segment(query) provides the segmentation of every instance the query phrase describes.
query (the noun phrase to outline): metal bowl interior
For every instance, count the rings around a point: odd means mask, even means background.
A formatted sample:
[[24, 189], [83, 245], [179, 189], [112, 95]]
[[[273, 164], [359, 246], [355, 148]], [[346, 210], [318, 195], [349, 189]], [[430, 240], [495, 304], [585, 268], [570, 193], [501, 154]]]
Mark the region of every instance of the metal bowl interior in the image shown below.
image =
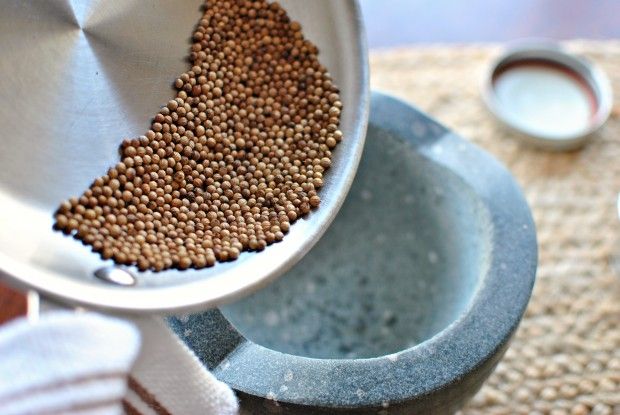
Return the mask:
[[271, 246], [261, 253], [243, 253], [238, 260], [197, 271], [134, 272], [138, 283], [130, 287], [115, 286], [95, 278], [94, 271], [112, 262], [103, 260], [80, 242], [52, 230], [53, 214], [60, 201], [81, 193], [90, 183], [118, 161], [118, 146], [123, 139], [143, 134], [159, 107], [173, 97], [171, 82], [189, 67], [186, 61], [191, 33], [200, 16], [202, 0], [185, 1], [182, 6], [163, 0], [151, 1], [146, 7], [139, 1], [10, 0], [4, 6], [0, 31], [4, 46], [0, 70], [0, 91], [4, 104], [0, 109], [0, 120], [4, 127], [0, 164], [0, 275], [20, 287], [34, 289], [49, 297], [73, 304], [126, 312], [168, 312], [218, 306], [263, 287], [298, 261], [322, 235], [339, 209], [351, 184], [360, 158], [365, 136], [369, 97], [367, 52], [359, 8], [355, 1], [316, 1], [286, 0], [280, 1], [291, 17], [302, 24], [305, 35], [319, 47], [321, 62], [326, 65], [340, 89], [344, 108], [340, 125], [345, 138], [334, 153], [334, 159], [321, 194], [323, 201], [320, 208], [296, 223], [282, 242]]

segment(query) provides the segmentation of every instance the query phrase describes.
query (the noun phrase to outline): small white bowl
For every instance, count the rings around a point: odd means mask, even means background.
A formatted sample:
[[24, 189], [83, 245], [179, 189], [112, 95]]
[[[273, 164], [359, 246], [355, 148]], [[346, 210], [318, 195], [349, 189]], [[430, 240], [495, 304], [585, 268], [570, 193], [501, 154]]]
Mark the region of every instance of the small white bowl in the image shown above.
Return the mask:
[[608, 118], [612, 108], [612, 92], [609, 80], [603, 71], [595, 64], [581, 57], [568, 53], [556, 44], [540, 42], [511, 45], [491, 66], [484, 81], [483, 94], [484, 100], [491, 112], [508, 127], [519, 132], [524, 140], [537, 146], [552, 150], [569, 150], [581, 147]]

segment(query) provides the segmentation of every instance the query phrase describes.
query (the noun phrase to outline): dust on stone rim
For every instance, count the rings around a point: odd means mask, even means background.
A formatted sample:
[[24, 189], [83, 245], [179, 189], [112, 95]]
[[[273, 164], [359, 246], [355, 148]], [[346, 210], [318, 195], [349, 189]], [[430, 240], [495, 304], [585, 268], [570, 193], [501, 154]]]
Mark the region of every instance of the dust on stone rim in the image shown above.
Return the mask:
[[234, 260], [244, 251], [260, 251], [268, 245], [282, 240], [293, 222], [321, 204], [317, 190], [323, 185], [323, 175], [331, 163], [332, 150], [342, 138], [339, 126], [342, 103], [329, 74], [317, 59], [318, 48], [304, 38], [299, 24], [290, 20], [280, 4], [264, 1], [219, 0], [206, 2], [203, 16], [195, 30], [189, 59], [192, 68], [175, 81], [177, 96], [159, 111], [145, 135], [122, 142], [121, 161], [100, 177], [79, 197], [63, 202], [55, 214], [55, 227], [89, 245], [105, 259], [112, 258], [117, 264], [136, 265], [141, 271], [211, 267], [218, 261]]

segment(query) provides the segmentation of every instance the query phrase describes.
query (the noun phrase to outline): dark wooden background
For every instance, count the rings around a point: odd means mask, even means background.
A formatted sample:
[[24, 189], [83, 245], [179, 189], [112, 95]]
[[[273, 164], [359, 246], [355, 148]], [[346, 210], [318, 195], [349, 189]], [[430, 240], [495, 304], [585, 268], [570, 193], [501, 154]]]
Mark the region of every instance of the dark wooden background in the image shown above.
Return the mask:
[[541, 37], [555, 39], [569, 39], [578, 38], [595, 39], [620, 38], [620, 1], [616, 0], [386, 0], [360, 0], [365, 17], [367, 32], [370, 48], [378, 48], [424, 43], [460, 43], [505, 41], [523, 38]]
[[[541, 37], [555, 39], [571, 39], [576, 38], [597, 39], [620, 38], [620, 0], [360, 0], [364, 14], [370, 48], [380, 48], [429, 43], [447, 43], [500, 42], [523, 38]], [[18, 315], [25, 313], [25, 298], [18, 293], [0, 285], [0, 324]]]

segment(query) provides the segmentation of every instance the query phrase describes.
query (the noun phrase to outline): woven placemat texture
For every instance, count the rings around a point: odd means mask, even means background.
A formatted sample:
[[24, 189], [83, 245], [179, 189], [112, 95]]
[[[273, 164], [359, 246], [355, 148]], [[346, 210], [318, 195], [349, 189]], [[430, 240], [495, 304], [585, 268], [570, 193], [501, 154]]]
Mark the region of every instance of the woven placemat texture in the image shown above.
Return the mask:
[[537, 228], [539, 247], [539, 265], [534, 292], [525, 316], [506, 356], [481, 390], [462, 412], [468, 414], [620, 414], [620, 225], [615, 206], [620, 184], [620, 41], [568, 42], [566, 47], [595, 61], [608, 73], [617, 96], [612, 116], [593, 141], [580, 151], [555, 153], [538, 150], [521, 143], [516, 135], [498, 124], [481, 101], [481, 82], [487, 69], [500, 50], [497, 46], [418, 47], [374, 52], [371, 56], [372, 87], [404, 98], [463, 136], [492, 153], [510, 169], [521, 186], [532, 209]]

